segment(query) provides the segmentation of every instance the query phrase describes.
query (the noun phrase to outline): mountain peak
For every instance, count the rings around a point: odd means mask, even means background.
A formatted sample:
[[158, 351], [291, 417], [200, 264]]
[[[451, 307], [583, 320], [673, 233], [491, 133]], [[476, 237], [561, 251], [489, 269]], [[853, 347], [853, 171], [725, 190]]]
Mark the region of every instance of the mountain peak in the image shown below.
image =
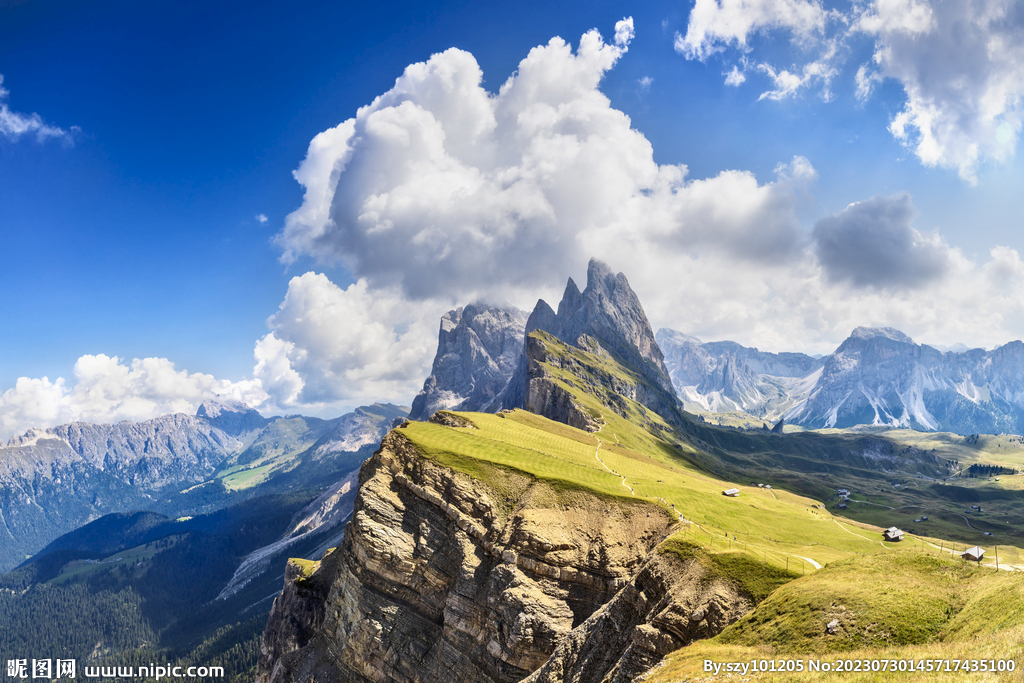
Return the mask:
[[670, 393], [674, 393], [662, 352], [639, 300], [623, 273], [615, 274], [609, 266], [594, 257], [588, 264], [586, 288], [581, 292], [570, 277], [556, 314], [552, 315], [551, 308], [542, 300], [538, 302], [527, 326], [527, 334], [535, 329], [542, 329], [574, 347], [583, 334], [596, 339], [603, 347], [642, 371], [656, 384]]
[[206, 400], [199, 407], [196, 413], [197, 417], [215, 418], [227, 413], [233, 413], [244, 414], [255, 411], [252, 407], [240, 401], [228, 399]]
[[524, 328], [527, 322], [525, 313], [516, 307], [500, 307], [478, 302], [448, 312], [442, 317], [438, 339], [438, 347], [431, 372], [412, 404], [408, 418], [415, 420], [425, 420], [439, 409], [476, 411], [485, 409], [504, 387], [517, 366], [523, 347]]
[[212, 425], [233, 436], [238, 436], [242, 433], [264, 428], [269, 421], [253, 408], [243, 402], [229, 399], [205, 400], [199, 407], [196, 413], [196, 417], [204, 419]]
[[[689, 343], [700, 345], [703, 343], [699, 338], [668, 328], [660, 328], [655, 335], [656, 339], [661, 347], [664, 347], [666, 343], [680, 344]], [[662, 348], [663, 352], [666, 349]]]
[[854, 329], [850, 336], [851, 339], [868, 340], [878, 338], [884, 338], [903, 343], [914, 344], [913, 339], [904, 333], [894, 328], [888, 327], [880, 327], [878, 328], [861, 326]]

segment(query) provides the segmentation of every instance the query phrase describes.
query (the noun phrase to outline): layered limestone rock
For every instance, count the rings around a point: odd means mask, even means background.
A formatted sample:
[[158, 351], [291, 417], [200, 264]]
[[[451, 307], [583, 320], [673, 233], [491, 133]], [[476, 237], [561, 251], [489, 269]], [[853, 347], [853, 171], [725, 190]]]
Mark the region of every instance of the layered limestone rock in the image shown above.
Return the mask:
[[548, 661], [524, 681], [528, 683], [627, 683], [652, 667], [668, 654], [697, 640], [714, 636], [755, 606], [752, 601], [731, 583], [721, 577], [709, 576], [704, 565], [698, 561], [681, 559], [674, 554], [651, 554], [630, 582], [610, 601], [562, 640]]
[[425, 420], [437, 410], [456, 410], [475, 411], [486, 409], [505, 386], [516, 368], [523, 349], [523, 339], [526, 314], [515, 307], [503, 308], [481, 304], [472, 304], [448, 312], [441, 319], [437, 351], [430, 376], [425, 380], [423, 389], [414, 399], [409, 417], [415, 420]]
[[[325, 558], [307, 583], [313, 586], [327, 586], [322, 623], [308, 604], [291, 613], [288, 606], [303, 597], [293, 577], [274, 608], [264, 640], [258, 678], [260, 682], [321, 681], [369, 681], [479, 683], [520, 681], [543, 665], [567, 637], [628, 584], [673, 524], [667, 513], [653, 505], [610, 500], [575, 490], [571, 506], [551, 487], [514, 471], [493, 468], [487, 484], [423, 458], [397, 429], [386, 437], [380, 450], [362, 467], [355, 511], [340, 549]], [[302, 644], [310, 630], [316, 633]]]
[[323, 623], [326, 597], [330, 587], [323, 582], [323, 575], [314, 571], [322, 564], [293, 559], [288, 561], [285, 572], [284, 588], [274, 601], [268, 622], [262, 637], [258, 663], [258, 668], [269, 668], [284, 655], [304, 647], [317, 632]]

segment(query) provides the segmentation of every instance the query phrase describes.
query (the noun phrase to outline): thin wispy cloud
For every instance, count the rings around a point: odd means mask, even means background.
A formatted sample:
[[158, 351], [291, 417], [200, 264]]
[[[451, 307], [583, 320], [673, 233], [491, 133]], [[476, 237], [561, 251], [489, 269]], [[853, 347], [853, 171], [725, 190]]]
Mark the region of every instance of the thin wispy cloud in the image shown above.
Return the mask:
[[0, 73], [0, 134], [10, 140], [16, 140], [25, 135], [34, 135], [39, 142], [43, 142], [49, 139], [57, 139], [69, 144], [73, 142], [72, 134], [77, 131], [78, 127], [73, 127], [69, 130], [47, 124], [38, 113], [26, 114], [20, 113], [11, 109], [8, 102], [10, 93], [3, 85], [4, 77]]

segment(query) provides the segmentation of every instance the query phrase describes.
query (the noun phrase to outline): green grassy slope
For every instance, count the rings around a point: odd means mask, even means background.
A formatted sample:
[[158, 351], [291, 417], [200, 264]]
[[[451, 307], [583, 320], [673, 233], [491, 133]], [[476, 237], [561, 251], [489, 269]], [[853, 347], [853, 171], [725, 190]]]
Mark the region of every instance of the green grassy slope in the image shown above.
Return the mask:
[[[753, 657], [811, 655], [833, 658], [839, 653], [877, 657], [970, 654], [970, 643], [996, 657], [1020, 652], [1011, 635], [1024, 629], [1024, 583], [1017, 573], [993, 571], [995, 546], [989, 543], [985, 566], [967, 563], [951, 552], [990, 538], [975, 529], [950, 539], [944, 532], [958, 530], [947, 506], [961, 508], [964, 495], [984, 496], [994, 482], [940, 483], [925, 477], [956, 474], [957, 467], [944, 468], [945, 452], [934, 456], [936, 446], [901, 435], [859, 432], [767, 434], [715, 427], [680, 413], [664, 417], [608, 389], [601, 377], [625, 383], [641, 381], [609, 356], [591, 354], [543, 337], [558, 360], [541, 366], [550, 379], [601, 425], [593, 434], [520, 410], [497, 415], [458, 413], [466, 427], [413, 422], [399, 431], [427, 457], [500, 488], [502, 472], [517, 471], [562, 491], [587, 490], [619, 505], [657, 505], [680, 519], [660, 550], [696, 558], [745, 587], [761, 606], [715, 639], [683, 649], [649, 679], [664, 682], [700, 677], [701, 656], [729, 662]], [[912, 525], [927, 510], [934, 511], [915, 534], [898, 544], [882, 542], [879, 527]], [[999, 552], [1002, 568], [1021, 562], [1013, 537], [1004, 531]], [[835, 507], [837, 487], [850, 488], [859, 501], [840, 517]], [[1016, 494], [1001, 499], [990, 494], [983, 507], [996, 509], [1002, 499], [1009, 508]], [[738, 498], [721, 495], [726, 488], [739, 488]], [[975, 447], [974, 443], [957, 443], [955, 448]], [[837, 622], [831, 635], [825, 626]], [[787, 675], [764, 680], [790, 680]]]

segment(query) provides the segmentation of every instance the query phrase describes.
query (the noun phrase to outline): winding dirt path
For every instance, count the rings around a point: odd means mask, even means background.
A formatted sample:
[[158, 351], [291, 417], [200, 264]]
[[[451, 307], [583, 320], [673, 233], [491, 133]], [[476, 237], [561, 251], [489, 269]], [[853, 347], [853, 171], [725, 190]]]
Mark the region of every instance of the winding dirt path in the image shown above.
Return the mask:
[[597, 438], [598, 444], [595, 450], [595, 457], [600, 464], [609, 472], [618, 477], [622, 477], [622, 485], [626, 488], [635, 496], [635, 490], [627, 484], [626, 477], [608, 467], [598, 455], [598, 452], [603, 442]]

